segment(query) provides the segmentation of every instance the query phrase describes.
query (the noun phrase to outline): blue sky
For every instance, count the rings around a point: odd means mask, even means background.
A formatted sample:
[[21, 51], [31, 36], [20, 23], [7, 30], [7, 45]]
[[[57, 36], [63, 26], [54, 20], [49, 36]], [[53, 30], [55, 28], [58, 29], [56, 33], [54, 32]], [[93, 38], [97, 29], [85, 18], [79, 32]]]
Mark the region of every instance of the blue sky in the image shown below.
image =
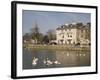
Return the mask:
[[89, 13], [80, 13], [66, 12], [50, 12], [52, 11], [49, 12], [45, 11], [41, 11], [27, 10], [23, 10], [22, 21], [23, 34], [30, 32], [30, 29], [35, 26], [35, 24], [36, 22], [39, 28], [41, 33], [45, 34], [48, 30], [53, 29], [57, 29], [55, 28], [59, 27], [64, 24], [69, 23], [81, 22], [85, 24], [86, 24], [86, 23], [91, 21], [91, 14]]

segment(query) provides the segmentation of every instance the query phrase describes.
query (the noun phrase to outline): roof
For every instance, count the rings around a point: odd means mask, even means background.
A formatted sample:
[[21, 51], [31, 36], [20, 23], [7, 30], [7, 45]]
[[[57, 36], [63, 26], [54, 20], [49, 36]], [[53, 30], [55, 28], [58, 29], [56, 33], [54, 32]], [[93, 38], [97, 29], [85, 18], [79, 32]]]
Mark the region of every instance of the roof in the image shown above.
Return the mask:
[[88, 23], [85, 25], [82, 24], [84, 23], [74, 23], [70, 24], [66, 24], [61, 26], [56, 29], [56, 30], [60, 30], [71, 29], [75, 29], [73, 28], [80, 29], [85, 29], [86, 27], [86, 29], [90, 28], [90, 24], [92, 23]]

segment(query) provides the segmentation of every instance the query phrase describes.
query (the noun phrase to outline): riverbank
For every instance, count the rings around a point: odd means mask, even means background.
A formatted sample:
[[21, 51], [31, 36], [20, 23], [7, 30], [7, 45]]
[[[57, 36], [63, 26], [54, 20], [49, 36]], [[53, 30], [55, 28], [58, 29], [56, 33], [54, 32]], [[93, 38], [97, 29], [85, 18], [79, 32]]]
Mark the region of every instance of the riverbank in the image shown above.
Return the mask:
[[24, 44], [24, 48], [36, 50], [68, 50], [72, 51], [70, 50], [77, 51], [90, 51], [90, 46], [85, 46], [87, 47], [82, 46], [84, 47], [80, 46], [74, 46], [70, 45], [72, 46], [66, 45], [29, 45], [25, 46]]

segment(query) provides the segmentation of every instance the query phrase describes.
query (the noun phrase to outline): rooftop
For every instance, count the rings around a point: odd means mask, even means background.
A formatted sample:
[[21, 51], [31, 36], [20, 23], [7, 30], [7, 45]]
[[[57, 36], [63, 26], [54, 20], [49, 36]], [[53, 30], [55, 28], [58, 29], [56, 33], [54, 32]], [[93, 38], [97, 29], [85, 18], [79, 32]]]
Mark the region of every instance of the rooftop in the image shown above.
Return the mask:
[[91, 23], [84, 24], [82, 23], [73, 23], [71, 24], [66, 24], [61, 26], [56, 29], [57, 30], [58, 30], [71, 29], [75, 28], [80, 29], [86, 28], [92, 26], [90, 25]]

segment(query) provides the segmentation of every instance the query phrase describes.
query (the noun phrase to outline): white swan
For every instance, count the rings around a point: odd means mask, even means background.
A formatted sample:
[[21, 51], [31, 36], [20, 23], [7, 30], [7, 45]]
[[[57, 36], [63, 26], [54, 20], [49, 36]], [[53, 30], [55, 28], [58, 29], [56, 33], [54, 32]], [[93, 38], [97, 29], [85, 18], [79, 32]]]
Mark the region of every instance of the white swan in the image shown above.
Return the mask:
[[82, 56], [82, 54], [78, 54], [81, 56]]
[[62, 64], [60, 62], [56, 60], [55, 62], [54, 60], [54, 64]]
[[46, 59], [45, 61], [44, 59], [44, 64], [48, 65], [57, 64], [62, 64], [60, 62], [56, 60], [54, 61], [52, 61], [47, 58]]
[[46, 59], [45, 61], [44, 59], [44, 64], [49, 65], [53, 64], [53, 62], [47, 58]]
[[37, 64], [38, 58], [35, 58], [34, 56], [32, 63], [33, 66], [36, 66]]
[[71, 54], [67, 53], [67, 57], [68, 56]]
[[86, 56], [86, 54], [83, 54], [83, 56]]

